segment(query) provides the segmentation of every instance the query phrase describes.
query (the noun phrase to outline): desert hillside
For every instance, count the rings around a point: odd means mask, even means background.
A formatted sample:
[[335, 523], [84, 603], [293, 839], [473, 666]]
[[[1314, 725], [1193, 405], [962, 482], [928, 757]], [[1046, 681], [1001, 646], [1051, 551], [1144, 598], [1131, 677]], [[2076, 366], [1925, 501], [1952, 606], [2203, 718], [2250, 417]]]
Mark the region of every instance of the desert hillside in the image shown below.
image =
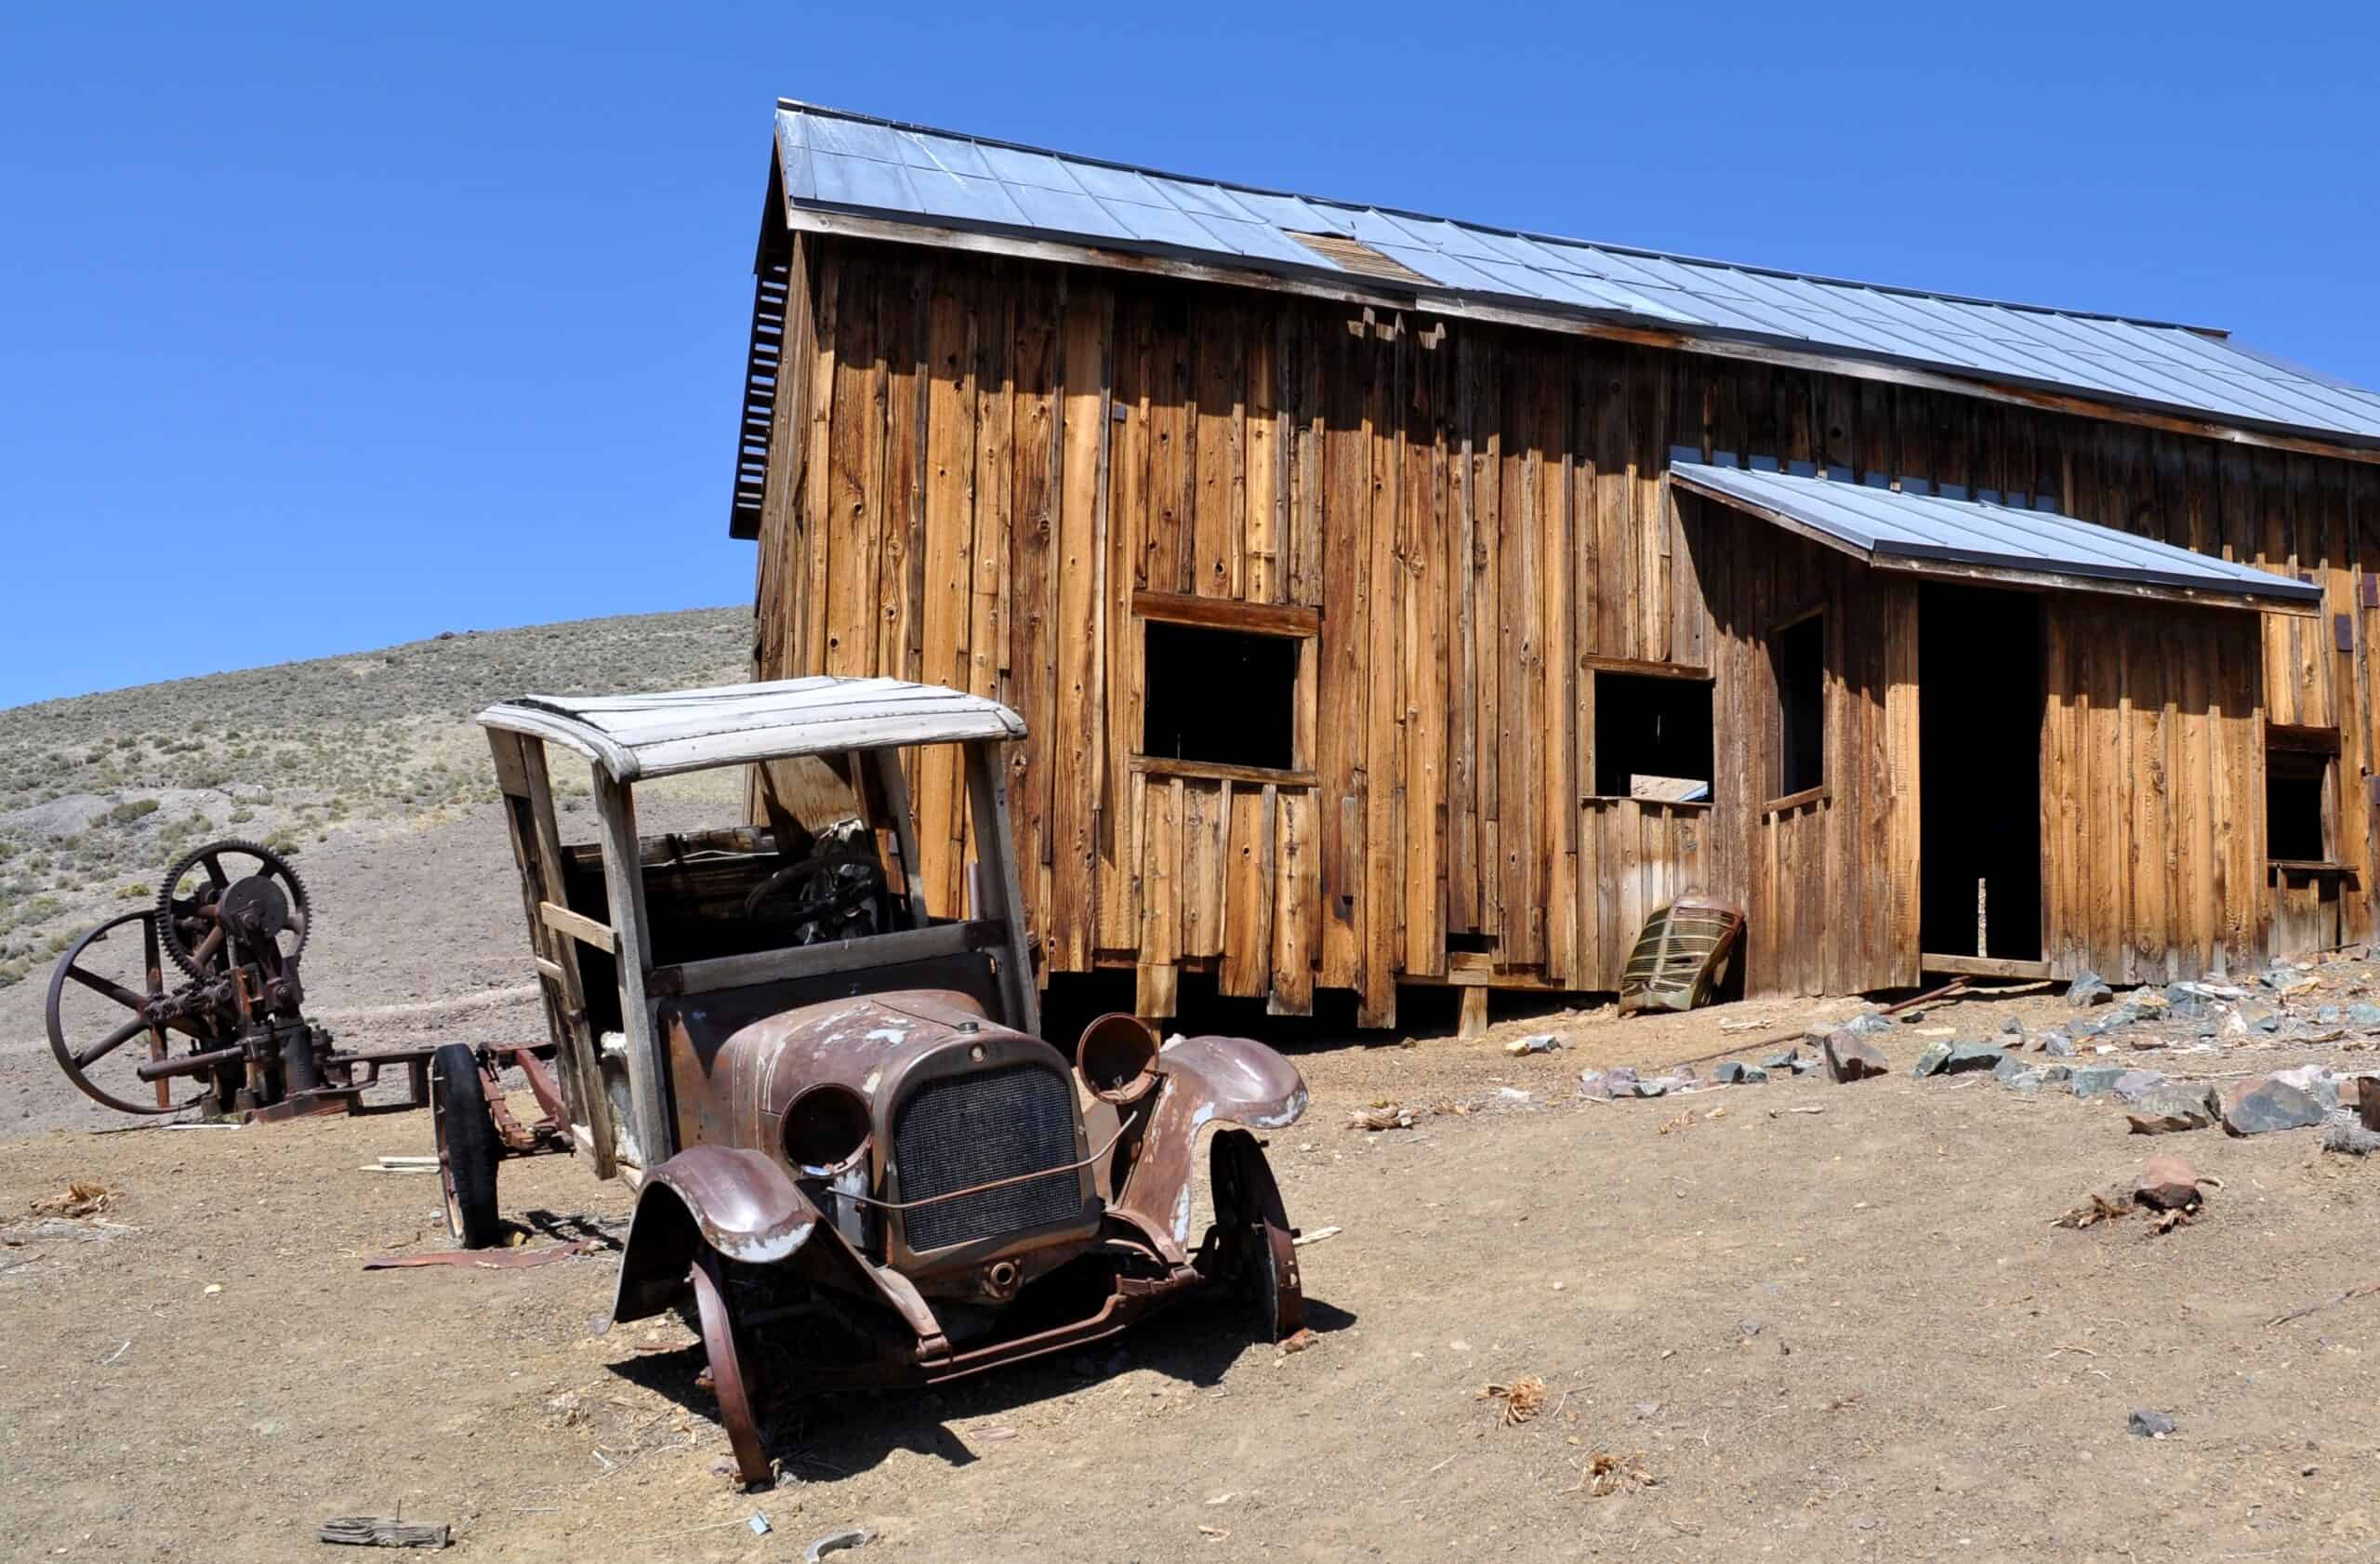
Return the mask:
[[442, 823], [493, 794], [485, 747], [469, 714], [492, 700], [532, 691], [563, 693], [677, 686], [739, 680], [748, 667], [749, 609], [718, 608], [453, 634], [376, 651], [177, 681], [0, 709], [0, 988], [45, 974], [59, 951], [93, 922], [153, 896], [156, 881], [178, 854], [205, 840], [237, 835], [304, 854], [345, 832]]

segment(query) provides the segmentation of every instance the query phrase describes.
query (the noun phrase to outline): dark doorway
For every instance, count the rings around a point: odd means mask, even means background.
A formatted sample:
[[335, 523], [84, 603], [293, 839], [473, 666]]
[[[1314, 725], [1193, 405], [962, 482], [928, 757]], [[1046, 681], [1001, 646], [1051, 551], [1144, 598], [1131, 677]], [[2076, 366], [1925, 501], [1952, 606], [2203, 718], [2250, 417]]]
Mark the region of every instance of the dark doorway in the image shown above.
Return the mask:
[[1919, 616], [1921, 864], [1920, 948], [1928, 956], [2035, 961], [2042, 957], [2040, 734], [2043, 709], [2042, 629], [2038, 600], [2029, 593], [1929, 585], [1921, 590]]

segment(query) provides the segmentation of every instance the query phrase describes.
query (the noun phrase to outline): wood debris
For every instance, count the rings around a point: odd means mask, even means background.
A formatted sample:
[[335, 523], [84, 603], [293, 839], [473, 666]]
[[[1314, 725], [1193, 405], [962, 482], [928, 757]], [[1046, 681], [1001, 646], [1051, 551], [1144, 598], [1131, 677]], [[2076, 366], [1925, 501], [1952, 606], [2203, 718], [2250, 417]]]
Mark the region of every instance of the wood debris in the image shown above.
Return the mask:
[[73, 1181], [62, 1195], [37, 1200], [30, 1203], [32, 1214], [45, 1217], [85, 1218], [101, 1213], [112, 1208], [117, 1199], [117, 1193], [96, 1182]]
[[321, 1542], [364, 1546], [445, 1548], [451, 1538], [448, 1525], [421, 1525], [377, 1517], [343, 1517], [324, 1522], [317, 1531]]
[[2277, 1326], [2296, 1320], [2337, 1305], [2380, 1292], [2380, 1281], [2352, 1287], [2324, 1301], [2290, 1311], [2276, 1317], [2267, 1322], [2268, 1327]]
[[1527, 1374], [1509, 1384], [1489, 1384], [1480, 1391], [1476, 1399], [1494, 1399], [1502, 1402], [1499, 1419], [1501, 1426], [1515, 1426], [1530, 1421], [1542, 1410], [1547, 1395], [1547, 1386], [1540, 1376]]
[[2051, 1225], [2070, 1229], [2087, 1228], [2101, 1223], [2121, 1220], [2134, 1209], [2128, 1197], [2116, 1197], [2094, 1192], [2085, 1203], [2079, 1205], [2055, 1219]]
[[1411, 1128], [1415, 1121], [1414, 1112], [1392, 1102], [1376, 1104], [1352, 1113], [1347, 1127], [1370, 1132]]

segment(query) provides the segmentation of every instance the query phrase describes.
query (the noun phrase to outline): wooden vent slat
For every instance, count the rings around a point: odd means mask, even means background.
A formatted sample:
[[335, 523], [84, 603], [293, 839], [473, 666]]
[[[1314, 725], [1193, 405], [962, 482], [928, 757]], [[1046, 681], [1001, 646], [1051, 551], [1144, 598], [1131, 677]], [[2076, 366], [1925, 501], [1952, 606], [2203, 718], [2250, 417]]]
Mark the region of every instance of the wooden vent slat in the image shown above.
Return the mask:
[[787, 265], [780, 261], [765, 267], [756, 281], [747, 369], [731, 509], [731, 537], [753, 539], [759, 537], [785, 332], [785, 312], [790, 289]]

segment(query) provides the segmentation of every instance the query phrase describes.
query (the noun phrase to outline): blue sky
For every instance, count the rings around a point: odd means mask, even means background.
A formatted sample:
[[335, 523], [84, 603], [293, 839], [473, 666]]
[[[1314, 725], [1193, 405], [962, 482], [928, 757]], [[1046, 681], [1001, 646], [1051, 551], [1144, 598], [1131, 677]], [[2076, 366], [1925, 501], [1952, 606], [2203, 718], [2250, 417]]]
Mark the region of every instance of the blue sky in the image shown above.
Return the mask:
[[2375, 22], [2370, 10], [2051, 7], [1491, 6], [1007, 7], [923, 5], [741, 7], [75, 7], [0, 17], [0, 704], [377, 645], [456, 630], [749, 600], [752, 548], [725, 537], [732, 447], [772, 104], [778, 94], [1167, 168], [1556, 232], [1960, 292], [2224, 325], [2266, 351], [2380, 385], [2380, 317], [2373, 307]]

